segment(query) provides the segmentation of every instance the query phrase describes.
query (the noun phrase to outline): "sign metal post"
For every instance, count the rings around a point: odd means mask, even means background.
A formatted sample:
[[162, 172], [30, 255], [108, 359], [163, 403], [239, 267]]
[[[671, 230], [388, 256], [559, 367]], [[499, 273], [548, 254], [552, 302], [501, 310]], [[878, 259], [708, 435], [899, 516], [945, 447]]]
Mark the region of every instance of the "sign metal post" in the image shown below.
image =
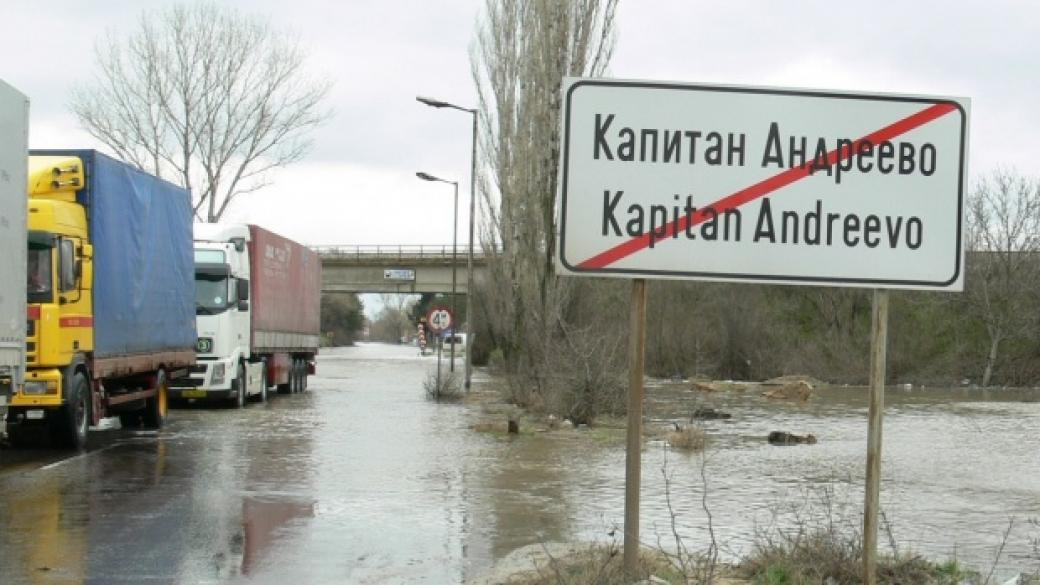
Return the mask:
[[645, 337], [646, 327], [646, 279], [633, 279], [630, 306], [629, 363], [626, 444], [625, 514], [623, 560], [626, 572], [633, 575], [638, 564], [641, 472], [642, 422], [644, 395]]

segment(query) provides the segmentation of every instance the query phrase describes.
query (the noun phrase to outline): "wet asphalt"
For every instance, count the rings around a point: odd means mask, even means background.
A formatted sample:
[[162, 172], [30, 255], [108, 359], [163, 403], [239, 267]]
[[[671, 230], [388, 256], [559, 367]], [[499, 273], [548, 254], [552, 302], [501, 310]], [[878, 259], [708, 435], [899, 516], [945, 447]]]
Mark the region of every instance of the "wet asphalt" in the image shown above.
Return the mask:
[[[458, 408], [446, 408], [447, 417], [430, 416], [439, 405], [426, 402], [421, 383], [428, 367], [407, 347], [373, 346], [324, 351], [308, 391], [297, 395], [275, 395], [265, 404], [253, 403], [242, 409], [210, 405], [172, 408], [168, 424], [159, 432], [118, 430], [92, 431], [86, 452], [68, 453], [46, 449], [0, 449], [0, 584], [83, 583], [87, 584], [328, 583], [461, 582], [463, 570], [457, 552], [457, 528], [449, 518], [460, 505], [437, 506], [451, 478], [438, 476], [439, 460], [447, 454], [436, 442], [415, 438], [458, 434], [438, 425], [457, 427]], [[425, 513], [435, 516], [428, 531], [423, 528]], [[417, 499], [435, 502], [418, 509], [411, 504]], [[366, 350], [380, 359], [366, 360]]]

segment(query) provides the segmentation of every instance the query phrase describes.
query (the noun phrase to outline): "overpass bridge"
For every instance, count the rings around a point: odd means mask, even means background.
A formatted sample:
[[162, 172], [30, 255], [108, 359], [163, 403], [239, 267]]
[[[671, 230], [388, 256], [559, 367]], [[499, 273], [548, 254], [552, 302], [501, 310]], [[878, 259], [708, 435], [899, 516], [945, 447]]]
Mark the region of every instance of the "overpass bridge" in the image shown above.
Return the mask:
[[[452, 289], [452, 271], [454, 266], [457, 280], [456, 287], [459, 294], [467, 294], [467, 262], [468, 246], [436, 245], [338, 245], [311, 247], [320, 257], [323, 269], [322, 293], [450, 293]], [[487, 270], [487, 258], [482, 250], [474, 248], [474, 281], [484, 278]]]

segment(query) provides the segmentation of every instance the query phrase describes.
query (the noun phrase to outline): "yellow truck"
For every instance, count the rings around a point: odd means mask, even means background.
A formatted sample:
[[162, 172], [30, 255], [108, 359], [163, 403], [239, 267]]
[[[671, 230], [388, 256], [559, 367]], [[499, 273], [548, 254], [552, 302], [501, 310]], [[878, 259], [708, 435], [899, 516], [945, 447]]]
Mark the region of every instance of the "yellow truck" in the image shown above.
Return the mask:
[[25, 275], [27, 300], [25, 344], [27, 369], [24, 384], [10, 395], [6, 430], [13, 443], [27, 443], [47, 431], [59, 445], [78, 449], [86, 444], [88, 426], [107, 416], [118, 415], [124, 426], [161, 427], [167, 415], [167, 385], [172, 377], [186, 376], [195, 359], [194, 275], [190, 197], [188, 191], [92, 150], [30, 151], [28, 161], [28, 216], [24, 238], [27, 254]]

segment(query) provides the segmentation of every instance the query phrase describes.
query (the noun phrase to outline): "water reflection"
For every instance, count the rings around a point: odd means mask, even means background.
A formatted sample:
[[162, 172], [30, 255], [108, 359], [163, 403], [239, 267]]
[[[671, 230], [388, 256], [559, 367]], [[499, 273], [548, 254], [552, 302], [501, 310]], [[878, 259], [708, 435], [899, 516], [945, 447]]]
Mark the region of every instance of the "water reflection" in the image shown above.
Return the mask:
[[242, 517], [244, 537], [243, 555], [241, 568], [244, 575], [250, 575], [255, 566], [259, 565], [270, 553], [274, 552], [280, 532], [297, 519], [310, 518], [314, 516], [314, 502], [267, 501], [255, 498], [247, 497], [242, 502]]
[[12, 577], [20, 582], [32, 584], [59, 583], [76, 584], [85, 582], [87, 558], [87, 512], [82, 500], [68, 497], [61, 477], [52, 476], [31, 485], [20, 483], [16, 485], [17, 489], [4, 491], [4, 504], [0, 508], [0, 563], [5, 579]]

